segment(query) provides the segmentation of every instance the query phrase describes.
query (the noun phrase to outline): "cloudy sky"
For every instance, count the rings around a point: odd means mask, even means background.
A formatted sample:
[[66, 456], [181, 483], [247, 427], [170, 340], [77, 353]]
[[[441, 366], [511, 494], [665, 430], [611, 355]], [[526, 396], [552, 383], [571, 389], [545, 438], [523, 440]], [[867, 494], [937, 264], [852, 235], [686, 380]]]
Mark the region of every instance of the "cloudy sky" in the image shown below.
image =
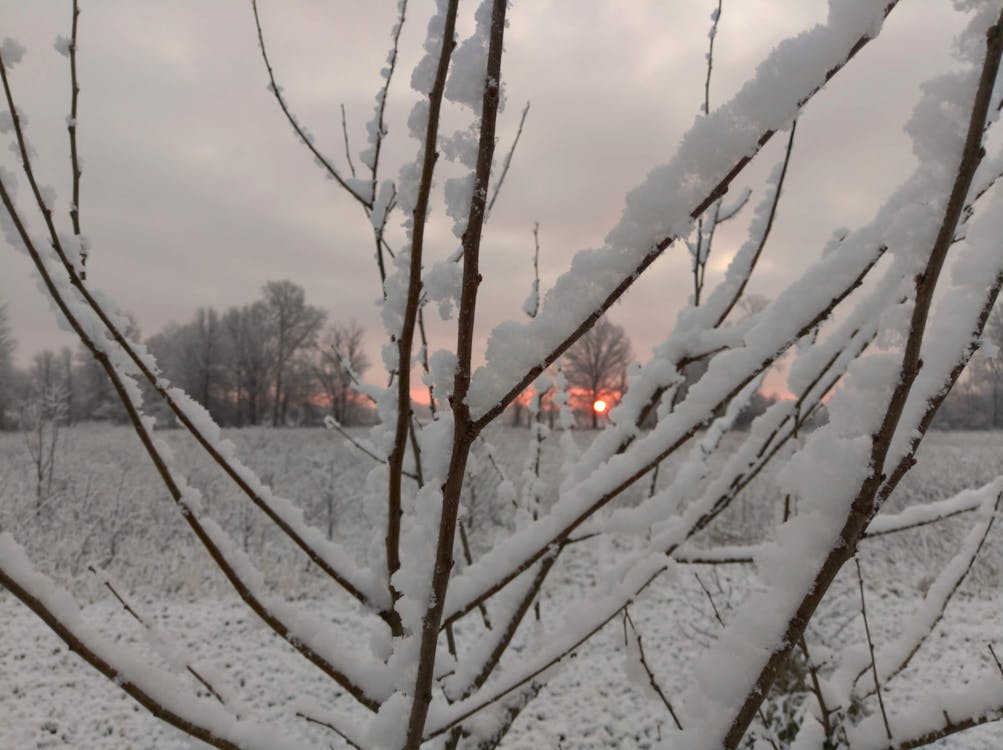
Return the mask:
[[[356, 319], [367, 328], [370, 359], [379, 362], [378, 276], [371, 256], [371, 236], [361, 209], [322, 174], [287, 125], [267, 88], [248, 0], [82, 0], [79, 61], [82, 86], [78, 135], [84, 160], [81, 214], [92, 248], [90, 283], [136, 317], [145, 337], [207, 305], [223, 308], [252, 301], [267, 280], [288, 278], [304, 286], [309, 300], [338, 320]], [[499, 131], [503, 149], [511, 142], [524, 102], [532, 105], [505, 187], [488, 225], [482, 263], [485, 280], [478, 322], [481, 346], [493, 324], [518, 315], [531, 281], [532, 225], [540, 221], [542, 288], [563, 271], [576, 249], [597, 246], [620, 216], [624, 194], [654, 166], [668, 160], [701, 104], [707, 34], [716, 0], [518, 0], [511, 9], [503, 67], [507, 104]], [[914, 160], [903, 128], [924, 80], [951, 66], [951, 40], [963, 21], [944, 0], [902, 0], [880, 36], [809, 105], [801, 119], [787, 189], [769, 252], [758, 268], [750, 291], [771, 296], [818, 255], [833, 228], [866, 222], [885, 195], [912, 171]], [[356, 0], [259, 0], [270, 56], [289, 103], [323, 150], [344, 165], [339, 106], [346, 106], [353, 151], [361, 150], [397, 3]], [[0, 0], [0, 37], [11, 36], [28, 46], [28, 55], [12, 74], [19, 106], [26, 114], [42, 181], [56, 188], [64, 220], [70, 179], [65, 120], [69, 110], [69, 64], [52, 47], [57, 34], [68, 35], [71, 0]], [[724, 0], [711, 91], [711, 107], [730, 98], [776, 42], [825, 19], [826, 0]], [[627, 328], [638, 357], [664, 338], [691, 289], [687, 257], [674, 246], [612, 311], [611, 318]], [[0, 243], [0, 295], [15, 329], [21, 364], [41, 349], [74, 343], [58, 327], [25, 256]], [[420, 49], [430, 3], [412, 0], [391, 100], [385, 177], [393, 177], [413, 146], [402, 123], [414, 100], [407, 81]], [[713, 282], [743, 238], [744, 224], [735, 220], [718, 238], [708, 277]], [[779, 137], [757, 159], [740, 182], [757, 190], [782, 153]], [[448, 225], [437, 216], [430, 226], [428, 251], [434, 261], [455, 250]], [[450, 328], [436, 320], [433, 335], [444, 345], [451, 339]], [[462, 113], [448, 112], [449, 126], [466, 124]], [[5, 147], [0, 158], [9, 169], [16, 165]], [[460, 5], [471, 16], [475, 2]]]

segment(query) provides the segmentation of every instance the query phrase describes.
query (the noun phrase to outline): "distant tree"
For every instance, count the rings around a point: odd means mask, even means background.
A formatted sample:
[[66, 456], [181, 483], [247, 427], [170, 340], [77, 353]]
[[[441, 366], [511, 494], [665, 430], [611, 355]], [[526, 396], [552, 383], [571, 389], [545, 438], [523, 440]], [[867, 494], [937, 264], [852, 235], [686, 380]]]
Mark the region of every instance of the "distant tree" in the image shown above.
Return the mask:
[[58, 361], [51, 351], [45, 351], [35, 359], [31, 393], [21, 404], [19, 421], [34, 470], [36, 513], [41, 511], [43, 501], [52, 494], [58, 450], [60, 426], [65, 422], [67, 394], [57, 373]]
[[[79, 403], [81, 419], [121, 422], [126, 421], [126, 412], [101, 363], [97, 361], [88, 348], [82, 345], [77, 354], [78, 365], [79, 396], [74, 399]], [[131, 315], [125, 314], [126, 322], [122, 332], [131, 341], [139, 341], [142, 337], [137, 323]]]
[[212, 414], [219, 412], [217, 405], [218, 391], [223, 385], [222, 362], [223, 351], [222, 332], [219, 313], [212, 307], [198, 308], [192, 321], [185, 328], [186, 360], [189, 368], [188, 377], [193, 386], [189, 392]]
[[350, 425], [357, 419], [353, 386], [353, 376], [361, 376], [370, 366], [370, 362], [363, 349], [364, 330], [355, 320], [347, 323], [334, 323], [327, 329], [322, 340], [318, 346], [314, 370], [315, 377], [330, 404], [332, 414], [342, 425]]
[[64, 417], [67, 424], [72, 424], [77, 419], [75, 393], [76, 383], [73, 353], [71, 347], [65, 346], [58, 352], [57, 361], [64, 393], [65, 404]]
[[264, 302], [259, 301], [249, 305], [231, 308], [223, 315], [222, 322], [227, 348], [226, 365], [234, 390], [236, 401], [236, 424], [241, 425], [247, 423], [254, 425], [260, 424], [263, 410], [267, 397], [270, 369], [275, 360], [271, 338], [267, 335], [270, 313]]
[[206, 408], [217, 421], [230, 421], [226, 407], [230, 400], [225, 395], [226, 383], [224, 367], [225, 346], [224, 335], [219, 313], [213, 308], [199, 308], [190, 322], [183, 325], [171, 324], [147, 341], [147, 346], [160, 362], [164, 363], [164, 372], [173, 383], [182, 388]]
[[630, 341], [623, 328], [603, 317], [564, 354], [564, 370], [571, 387], [586, 391], [593, 430], [598, 427], [598, 414], [591, 406], [603, 396], [609, 397], [613, 393], [620, 394], [624, 389], [626, 368], [633, 356]]
[[993, 310], [987, 322], [984, 333], [984, 340], [991, 345], [988, 354], [974, 361], [971, 366], [973, 382], [984, 391], [989, 404], [990, 426], [994, 429], [1000, 429], [1003, 425], [1003, 366], [1003, 306], [997, 305]]
[[272, 368], [274, 379], [274, 390], [272, 416], [272, 423], [275, 427], [285, 422], [287, 402], [283, 393], [286, 364], [302, 348], [308, 346], [313, 342], [326, 316], [322, 310], [306, 304], [304, 289], [288, 280], [269, 281], [263, 288], [265, 306], [268, 312], [271, 331], [274, 340]]
[[15, 375], [15, 371], [13, 363], [13, 354], [16, 344], [12, 334], [7, 315], [6, 305], [0, 303], [0, 429], [7, 428], [10, 424], [7, 414], [13, 403]]
[[286, 363], [283, 386], [279, 408], [282, 415], [282, 424], [301, 425], [319, 423], [324, 413], [323, 407], [315, 402], [318, 394], [316, 380], [314, 374], [314, 364], [308, 352], [300, 351]]

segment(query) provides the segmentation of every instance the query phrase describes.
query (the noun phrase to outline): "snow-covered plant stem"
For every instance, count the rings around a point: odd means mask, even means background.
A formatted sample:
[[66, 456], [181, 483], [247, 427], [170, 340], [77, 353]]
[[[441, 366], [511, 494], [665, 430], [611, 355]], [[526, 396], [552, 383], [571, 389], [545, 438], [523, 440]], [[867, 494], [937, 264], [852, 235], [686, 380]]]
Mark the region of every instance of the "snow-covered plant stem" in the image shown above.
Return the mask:
[[[353, 160], [346, 110], [340, 109], [347, 170], [322, 153], [282, 92], [268, 54], [257, 1], [251, 7], [271, 93], [288, 125], [331, 179], [360, 206], [370, 225], [382, 295], [387, 387], [360, 384], [382, 419], [365, 440], [330, 424], [372, 461], [364, 506], [373, 526], [365, 564], [334, 540], [334, 479], [325, 534], [253, 474], [200, 405], [166, 381], [143, 346], [127, 338], [123, 320], [84, 279], [87, 248], [80, 230], [77, 144], [77, 2], [71, 41], [72, 240], [60, 233], [9, 80], [22, 50], [7, 39], [0, 46], [0, 75], [9, 116], [0, 111], [28, 187], [27, 208], [19, 203], [13, 175], [0, 168], [0, 225], [12, 246], [25, 250], [53, 304], [109, 378], [142, 447], [184, 521], [233, 589], [271, 632], [354, 704], [346, 716], [334, 705], [298, 705], [292, 715], [354, 747], [415, 750], [426, 743], [464, 750], [495, 747], [567, 657], [621, 616], [632, 666], [654, 696], [670, 750], [739, 750], [796, 648], [804, 655], [815, 711], [799, 710], [801, 747], [821, 731], [817, 747], [912, 748], [997, 717], [1003, 709], [1003, 684], [930, 721], [900, 718], [877, 690], [900, 677], [939, 621], [991, 533], [1003, 481], [896, 513], [879, 511], [911, 466], [937, 408], [975, 351], [1003, 280], [999, 248], [1003, 155], [985, 159], [987, 127], [999, 116], [1003, 13], [1000, 0], [965, 0], [954, 5], [973, 19], [961, 43], [967, 68], [929, 83], [910, 129], [922, 163], [864, 228], [839, 234], [818, 260], [772, 301], [739, 321], [733, 318], [771, 235], [792, 156], [795, 120], [811, 98], [875, 37], [897, 1], [832, 0], [828, 21], [781, 44], [731, 100], [712, 110], [708, 93], [721, 1], [714, 15], [702, 113], [675, 153], [628, 195], [622, 219], [597, 250], [582, 251], [547, 293], [541, 296], [538, 233], [527, 321], [504, 323], [488, 334], [483, 365], [476, 369], [476, 323], [485, 229], [529, 109], [523, 110], [511, 151], [495, 164], [508, 0], [479, 0], [472, 35], [458, 44], [460, 0], [435, 0], [422, 57], [410, 81], [419, 99], [407, 121], [416, 151], [394, 181], [380, 179], [389, 95], [408, 3], [401, 0], [365, 149]], [[276, 729], [260, 726], [177, 647], [163, 651], [176, 677], [102, 638], [82, 620], [68, 595], [35, 568], [9, 534], [0, 534], [0, 583], [91, 665], [162, 720], [213, 747], [241, 750], [297, 747]], [[868, 660], [850, 651], [831, 660], [808, 626], [834, 581], [863, 542], [964, 514], [974, 513], [973, 527], [893, 643], [872, 642]], [[579, 453], [561, 359], [675, 242], [693, 236], [694, 297], [650, 359], [635, 366], [608, 426]], [[360, 607], [372, 628], [369, 653], [344, 648], [335, 629], [270, 592], [263, 575], [213, 518], [143, 411], [141, 385], [147, 385], [199, 447], [271, 525]], [[762, 583], [727, 617], [684, 695], [670, 696], [662, 654], [642, 646], [639, 596], [678, 564], [755, 564]], [[704, 274], [715, 227], [734, 216], [750, 195], [726, 197], [732, 184], [775, 134], [787, 130], [786, 148], [756, 206], [749, 233], [717, 285]], [[791, 502], [771, 538], [708, 546], [707, 534], [771, 461]], [[484, 431], [533, 384], [535, 392], [521, 507]], [[489, 543], [464, 513], [483, 446], [507, 511], [522, 515]], [[544, 586], [557, 586], [567, 560], [593, 543], [606, 546], [580, 602], [553, 608], [526, 627]], [[782, 355], [793, 353], [788, 393], [756, 418], [733, 451], [724, 439]], [[544, 483], [542, 397], [548, 391], [560, 415], [562, 466], [557, 481]], [[455, 347], [430, 353], [423, 310], [430, 300], [455, 313]], [[439, 180], [459, 247], [438, 247], [431, 220]], [[630, 491], [668, 459], [677, 460], [669, 480], [627, 503]], [[472, 127], [444, 137], [449, 101], [474, 111]], [[433, 416], [425, 420], [412, 402], [413, 371], [421, 366]], [[153, 627], [107, 579], [104, 586], [152, 637]], [[470, 170], [463, 178], [440, 180], [439, 155]], [[826, 402], [832, 421], [809, 435], [807, 422]], [[406, 240], [394, 251], [387, 239], [394, 219]], [[952, 248], [957, 248], [952, 286], [941, 279]], [[865, 716], [873, 695], [881, 702], [880, 726]], [[686, 384], [686, 367], [706, 361], [706, 372]], [[216, 700], [195, 700], [191, 677]], [[669, 595], [687, 595], [672, 580]]]
[[495, 132], [500, 99], [501, 69], [507, 0], [495, 0], [492, 4], [476, 166], [467, 222], [462, 238], [462, 283], [457, 327], [456, 368], [452, 386], [451, 405], [454, 426], [451, 451], [446, 478], [442, 486], [442, 498], [429, 603], [423, 616], [416, 678], [405, 743], [406, 748], [417, 748], [422, 743], [426, 718], [432, 697], [431, 692], [439, 634], [453, 560], [456, 526], [468, 454], [478, 431], [471, 420], [467, 397], [471, 379], [475, 314], [480, 281], [479, 257], [483, 223], [486, 215], [486, 202], [495, 148]]
[[[883, 469], [911, 390], [921, 368], [921, 351], [935, 289], [963, 210], [976, 169], [983, 155], [982, 140], [1003, 48], [1003, 16], [986, 31], [986, 51], [970, 116], [967, 133], [943, 216], [925, 266], [916, 278], [913, 309], [904, 351], [896, 383], [877, 432], [873, 435], [867, 465], [870, 469], [851, 502], [836, 543], [825, 557], [810, 583], [807, 594], [797, 603], [777, 642], [782, 645], [773, 649], [728, 727], [722, 745], [730, 749], [737, 748], [759, 705], [786, 662], [791, 651], [799, 641], [813, 613], [841, 567], [853, 554], [869, 522], [879, 507], [881, 495], [888, 496], [899, 474], [897, 470], [888, 477]], [[987, 296], [986, 317], [994, 304], [999, 288], [998, 275]], [[914, 449], [898, 459], [899, 466], [910, 461]], [[953, 382], [949, 376], [939, 389], [946, 392]], [[978, 336], [985, 321], [983, 317], [974, 332]]]

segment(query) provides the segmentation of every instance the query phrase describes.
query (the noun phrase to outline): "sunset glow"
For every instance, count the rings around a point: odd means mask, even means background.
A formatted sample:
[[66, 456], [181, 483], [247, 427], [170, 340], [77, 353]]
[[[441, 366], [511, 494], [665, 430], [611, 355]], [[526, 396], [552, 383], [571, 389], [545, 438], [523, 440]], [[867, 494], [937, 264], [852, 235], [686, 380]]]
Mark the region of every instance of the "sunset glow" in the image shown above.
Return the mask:
[[593, 409], [597, 414], [601, 414], [605, 412], [607, 408], [607, 404], [604, 400], [600, 399], [595, 401], [593, 405]]

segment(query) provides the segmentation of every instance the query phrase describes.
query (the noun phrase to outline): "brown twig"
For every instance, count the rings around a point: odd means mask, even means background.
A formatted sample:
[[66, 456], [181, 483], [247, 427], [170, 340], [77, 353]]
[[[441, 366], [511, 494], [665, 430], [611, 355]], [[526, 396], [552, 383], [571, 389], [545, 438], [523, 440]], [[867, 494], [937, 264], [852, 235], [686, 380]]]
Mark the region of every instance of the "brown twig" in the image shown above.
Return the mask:
[[270, 60], [268, 56], [257, 6], [257, 0], [251, 0], [252, 7], [259, 45], [269, 80], [269, 91], [273, 94], [288, 122], [296, 134], [326, 173], [357, 201], [368, 210], [372, 210], [376, 195], [372, 193], [367, 197], [362, 195], [355, 190], [342, 175], [335, 165], [314, 145], [312, 137], [304, 130], [291, 111], [276, 80]]
[[[151, 627], [144, 619], [124, 598], [107, 578], [100, 574], [98, 570], [92, 565], [88, 565], [87, 569], [94, 575], [100, 579], [103, 585], [119, 603], [126, 612], [146, 630], [150, 631]], [[226, 706], [226, 701], [208, 679], [201, 674], [186, 661], [185, 668], [220, 704]]]
[[888, 720], [880, 685], [877, 669], [874, 646], [869, 626], [866, 608], [865, 593], [864, 585], [859, 558], [855, 556], [854, 561], [858, 579], [860, 595], [861, 610], [868, 647], [875, 689], [884, 726], [888, 740], [893, 742], [893, 737]]
[[1003, 678], [1003, 664], [1000, 659], [997, 655], [993, 647], [992, 643], [988, 643], [988, 649], [1001, 675]]
[[[429, 105], [423, 149], [422, 165], [417, 197], [412, 217], [411, 241], [407, 291], [402, 326], [397, 342], [398, 365], [397, 370], [397, 410], [393, 446], [389, 455], [388, 516], [385, 545], [388, 581], [400, 567], [399, 548], [402, 512], [401, 497], [401, 474], [411, 418], [410, 371], [414, 334], [419, 308], [422, 285], [421, 274], [426, 222], [437, 152], [439, 121], [449, 63], [455, 43], [454, 37], [458, 0], [450, 0], [446, 13], [434, 82], [428, 96]], [[401, 635], [403, 631], [399, 617], [395, 617], [391, 625], [393, 635]], [[390, 583], [391, 599], [396, 600], [399, 594]], [[428, 687], [430, 700], [431, 678]]]
[[351, 156], [345, 106], [342, 102], [340, 105], [342, 131], [343, 137], [346, 160], [349, 166], [350, 172], [354, 178], [356, 175], [356, 171]]
[[[594, 502], [552, 535], [547, 544], [542, 544], [525, 556], [523, 560], [513, 564], [506, 572], [500, 572], [492, 585], [459, 606], [446, 617], [451, 622], [464, 615], [479, 603], [487, 600], [542, 557], [550, 544], [563, 542], [591, 516], [649, 472], [658, 463], [676, 451], [698, 432], [703, 423], [696, 421], [675, 440], [620, 483], [603, 494]], [[773, 363], [780, 354], [809, 332], [830, 314], [831, 310], [862, 282], [864, 278], [882, 254], [879, 249], [873, 260], [869, 260], [858, 276], [831, 299], [818, 313], [790, 338], [786, 345], [765, 356], [759, 366], [746, 376], [740, 378], [731, 391], [722, 397], [713, 407], [714, 411], [732, 399], [752, 380]]]
[[87, 247], [81, 231], [80, 214], [80, 183], [82, 172], [79, 159], [77, 141], [78, 102], [80, 90], [76, 57], [78, 40], [78, 21], [80, 13], [78, 0], [73, 0], [71, 36], [69, 50], [71, 81], [71, 101], [70, 118], [67, 124], [69, 137], [72, 175], [72, 203], [69, 213], [74, 233], [80, 245], [80, 278], [86, 280], [86, 264], [88, 257]]
[[[664, 238], [643, 256], [633, 269], [570, 334], [519, 379], [508, 392], [476, 419], [473, 427], [480, 429], [491, 422], [548, 367], [593, 326], [675, 240], [674, 236]], [[752, 159], [771, 139], [776, 131], [768, 129], [759, 137], [754, 152], [741, 157], [718, 183], [691, 211], [690, 216], [695, 221], [720, 197], [726, 193], [733, 180], [742, 172]], [[865, 34], [852, 46], [845, 59], [826, 72], [821, 85], [799, 101], [799, 108], [803, 106], [874, 38]], [[883, 15], [888, 16], [897, 5], [900, 0], [887, 0]]]
[[328, 729], [337, 735], [351, 747], [357, 750], [364, 750], [362, 746], [358, 744], [351, 739], [341, 730], [330, 722], [313, 717], [301, 711], [296, 711], [295, 716], [308, 722]]
[[722, 0], [718, 0], [717, 8], [712, 17], [713, 22], [709, 35], [709, 42], [708, 51], [706, 55], [706, 61], [705, 96], [703, 106], [704, 115], [709, 114], [710, 98], [710, 88], [713, 65], [713, 51], [722, 9]]
[[624, 607], [624, 633], [626, 638], [627, 627], [629, 626], [637, 646], [639, 661], [647, 676], [650, 686], [660, 699], [668, 711], [677, 729], [682, 732], [683, 727], [674, 708], [658, 682], [644, 652], [641, 636], [629, 612], [629, 607]]
[[879, 429], [873, 436], [869, 473], [856, 493], [839, 536], [839, 543], [831, 549], [815, 575], [812, 584], [792, 615], [779, 642], [785, 644], [772, 652], [731, 723], [723, 744], [730, 750], [738, 747], [752, 718], [776, 678], [785, 667], [791, 649], [803, 633], [809, 620], [840, 569], [854, 552], [858, 541], [878, 506], [878, 491], [890, 492], [895, 483], [887, 481], [882, 468], [920, 366], [920, 354], [928, 316], [937, 282], [981, 155], [982, 132], [1003, 46], [1000, 31], [1002, 16], [987, 34], [987, 51], [971, 112], [966, 140], [941, 223], [924, 271], [916, 277], [916, 294], [899, 377]]
[[[418, 666], [405, 743], [406, 750], [417, 750], [423, 740], [426, 719], [432, 696], [431, 692], [438, 638], [453, 559], [458, 512], [469, 451], [476, 434], [466, 401], [470, 383], [477, 293], [481, 278], [479, 267], [479, 251], [486, 212], [486, 198], [495, 148], [495, 136], [501, 84], [501, 66], [507, 4], [506, 0], [494, 0], [492, 6], [480, 120], [478, 151], [467, 223], [462, 237], [463, 265], [457, 329], [456, 364], [451, 401], [454, 422], [453, 441], [446, 480], [442, 487], [442, 502], [431, 583], [431, 599], [422, 620]], [[452, 27], [444, 37], [444, 47], [452, 41]], [[455, 0], [450, 7], [455, 16]], [[433, 140], [426, 148], [435, 149]], [[419, 289], [415, 286], [415, 301]]]
[[[171, 497], [181, 512], [184, 519], [220, 570], [247, 605], [279, 636], [368, 708], [376, 711], [377, 703], [336, 666], [310, 647], [295, 638], [288, 623], [275, 615], [246, 583], [238, 570], [190, 506], [181, 486], [154, 441], [148, 427], [121, 376], [106, 352], [89, 335], [55, 283], [16, 209], [11, 196], [0, 177], [0, 197], [51, 298], [80, 340], [106, 373], [119, 399], [125, 408], [128, 419]], [[0, 58], [0, 74], [5, 71]]]
[[501, 172], [493, 190], [491, 199], [488, 203], [485, 212], [489, 216], [498, 197], [510, 167], [513, 156], [523, 131], [524, 124], [530, 108], [530, 102], [527, 101], [522, 112], [516, 134], [509, 150], [505, 158]]

